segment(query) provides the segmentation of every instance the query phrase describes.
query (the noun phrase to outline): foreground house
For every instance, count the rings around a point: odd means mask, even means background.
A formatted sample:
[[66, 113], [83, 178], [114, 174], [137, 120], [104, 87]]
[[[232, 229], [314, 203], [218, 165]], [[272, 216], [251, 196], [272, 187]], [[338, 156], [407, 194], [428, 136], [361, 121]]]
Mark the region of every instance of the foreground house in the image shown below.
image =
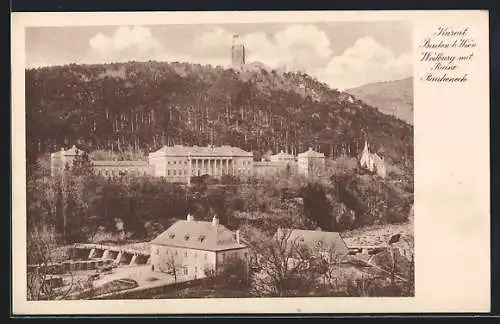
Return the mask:
[[249, 256], [248, 248], [240, 239], [239, 231], [234, 232], [228, 229], [223, 225], [219, 224], [218, 218], [214, 217], [212, 222], [200, 221], [195, 221], [193, 217], [188, 214], [186, 220], [179, 220], [161, 234], [151, 241], [151, 266], [153, 271], [166, 272], [181, 277], [189, 279], [204, 278], [209, 271], [220, 272], [225, 262], [234, 258], [242, 259], [247, 265], [247, 260]]

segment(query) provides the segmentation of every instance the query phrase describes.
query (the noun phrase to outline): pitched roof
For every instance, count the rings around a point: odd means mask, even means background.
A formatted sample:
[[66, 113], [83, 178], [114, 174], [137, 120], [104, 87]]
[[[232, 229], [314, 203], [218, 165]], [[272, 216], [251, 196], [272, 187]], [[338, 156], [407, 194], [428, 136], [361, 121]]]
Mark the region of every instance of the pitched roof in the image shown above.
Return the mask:
[[153, 244], [189, 248], [210, 251], [217, 251], [243, 248], [247, 246], [236, 241], [236, 234], [228, 229], [223, 225], [214, 226], [212, 222], [179, 220], [150, 242]]
[[306, 245], [311, 248], [315, 248], [319, 244], [327, 249], [332, 249], [334, 253], [341, 254], [348, 254], [348, 250], [347, 246], [342, 238], [338, 232], [330, 232], [310, 230], [294, 229], [278, 229], [277, 235], [285, 232], [289, 234], [288, 241], [291, 242], [297, 242]]
[[298, 157], [308, 157], [319, 158], [323, 158], [326, 156], [322, 153], [320, 153], [315, 151], [311, 148], [309, 148], [309, 150], [305, 152], [301, 153], [298, 154]]
[[150, 153], [150, 155], [157, 155], [164, 156], [168, 155], [173, 156], [186, 156], [190, 155], [197, 156], [212, 156], [216, 157], [223, 156], [238, 156], [253, 157], [253, 153], [245, 151], [240, 148], [230, 146], [226, 145], [220, 146], [206, 146], [202, 147], [198, 146], [193, 146], [176, 145], [172, 146], [164, 146], [158, 150], [154, 152]]
[[74, 145], [72, 147], [66, 150], [63, 149], [65, 148], [61, 148], [61, 150], [53, 153], [51, 154], [60, 154], [66, 156], [74, 156], [83, 154], [84, 152], [83, 150], [79, 149]]
[[270, 159], [271, 161], [284, 160], [294, 160], [294, 156], [291, 154], [285, 153], [282, 149], [280, 152], [274, 155], [271, 155]]

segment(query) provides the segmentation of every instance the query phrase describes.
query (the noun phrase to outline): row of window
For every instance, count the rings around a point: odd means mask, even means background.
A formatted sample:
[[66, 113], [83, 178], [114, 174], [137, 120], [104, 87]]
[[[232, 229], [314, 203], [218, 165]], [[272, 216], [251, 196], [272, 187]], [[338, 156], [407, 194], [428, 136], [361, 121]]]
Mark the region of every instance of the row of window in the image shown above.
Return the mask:
[[[167, 176], [175, 176], [179, 175], [179, 176], [188, 174], [188, 171], [186, 170], [179, 170], [176, 169], [172, 170], [167, 170]], [[242, 174], [249, 174], [251, 173], [251, 169], [243, 169], [243, 171], [240, 167], [237, 171], [238, 174], [244, 173]], [[192, 175], [196, 175], [197, 174], [197, 170], [192, 170]], [[205, 174], [209, 174], [208, 170], [204, 170], [205, 172]]]
[[[171, 164], [180, 164], [178, 165], [182, 164], [182, 161], [167, 161], [167, 165], [168, 163], [170, 166], [171, 162], [173, 163]], [[188, 162], [187, 161], [183, 161], [185, 165], [186, 164], [187, 166]]]
[[[103, 175], [108, 176], [118, 176], [130, 174], [135, 175], [139, 175], [142, 173], [139, 171], [133, 171], [129, 172], [128, 170], [104, 170], [104, 172], [100, 170], [98, 170], [98, 174], [99, 176]], [[146, 176], [148, 172], [144, 171], [143, 170], [142, 175]]]
[[[167, 161], [168, 166], [169, 165], [172, 164], [174, 165], [179, 164], [179, 165], [183, 164], [187, 165], [188, 163], [188, 161]], [[242, 165], [251, 165], [252, 162], [250, 161], [244, 161], [243, 160]], [[209, 164], [214, 164], [212, 163], [197, 163], [200, 164], [204, 165]], [[222, 163], [215, 163], [220, 165]], [[223, 165], [225, 163], [224, 161]], [[215, 160], [210, 160], [213, 161]]]
[[177, 175], [187, 175], [187, 170], [167, 170], [167, 175], [169, 176], [171, 175], [171, 171], [172, 171], [172, 175], [176, 176]]
[[[228, 251], [230, 252], [222, 253], [221, 256], [222, 259], [223, 261], [226, 256], [228, 257], [232, 257], [233, 256], [237, 257], [238, 255], [238, 251]], [[205, 261], [207, 261], [208, 257], [208, 254], [206, 253], [205, 252], [203, 256]], [[193, 253], [194, 258], [197, 258], [198, 254], [195, 250]], [[184, 257], [187, 258], [188, 256], [188, 251], [184, 251]], [[175, 257], [176, 256], [178, 256], [178, 252], [176, 249], [174, 252]], [[156, 249], [156, 255], [159, 255], [160, 250], [158, 249]], [[165, 252], [166, 255], [169, 255], [169, 251], [168, 248]], [[246, 251], [244, 254], [245, 259], [248, 255], [248, 254]]]
[[[206, 253], [204, 253], [204, 259], [206, 262], [208, 258], [208, 254]], [[186, 250], [184, 253], [184, 257], [186, 258], [188, 257], [188, 253]], [[196, 259], [198, 254], [195, 250], [195, 252], [193, 252], [193, 255]], [[156, 255], [159, 255], [160, 250], [158, 249], [156, 249]], [[176, 249], [173, 255], [178, 256], [178, 252]], [[169, 255], [169, 250], [166, 250], [165, 253], [167, 255]]]

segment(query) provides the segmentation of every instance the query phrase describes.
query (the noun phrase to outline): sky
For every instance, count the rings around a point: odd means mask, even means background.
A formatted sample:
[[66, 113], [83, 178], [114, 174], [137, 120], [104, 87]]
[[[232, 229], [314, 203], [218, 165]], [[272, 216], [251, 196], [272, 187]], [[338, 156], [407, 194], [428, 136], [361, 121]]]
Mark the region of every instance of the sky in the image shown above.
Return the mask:
[[217, 65], [229, 67], [231, 58], [230, 51], [233, 34], [239, 34], [245, 45], [247, 54], [247, 63], [259, 62], [271, 68], [284, 68], [288, 70], [301, 70], [340, 90], [374, 82], [396, 80], [411, 76], [413, 72], [412, 62], [412, 25], [406, 22], [382, 22], [357, 22], [298, 24], [267, 24], [263, 23], [245, 24], [192, 25], [112, 26], [30, 27], [26, 29], [26, 67], [30, 68], [34, 67], [80, 63], [87, 64], [132, 61], [172, 61]]

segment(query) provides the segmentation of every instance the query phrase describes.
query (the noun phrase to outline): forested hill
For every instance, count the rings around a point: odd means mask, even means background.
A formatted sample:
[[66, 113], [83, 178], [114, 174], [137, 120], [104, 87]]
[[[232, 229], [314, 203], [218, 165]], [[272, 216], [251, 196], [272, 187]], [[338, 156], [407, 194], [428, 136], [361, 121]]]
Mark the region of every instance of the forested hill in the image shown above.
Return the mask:
[[367, 84], [360, 87], [346, 90], [349, 93], [363, 101], [377, 108], [382, 112], [386, 114], [395, 116], [408, 123], [413, 125], [413, 79], [412, 77], [400, 80]]
[[348, 94], [339, 92], [303, 73], [285, 73], [255, 69], [251, 72], [238, 73], [230, 69], [185, 63], [150, 62], [134, 62], [99, 65], [70, 65], [26, 70], [27, 157], [30, 161], [42, 154], [76, 143], [88, 149], [124, 150], [133, 148], [151, 151], [165, 144], [206, 145], [212, 142], [216, 145], [227, 144], [254, 151], [257, 158], [264, 152], [282, 149], [298, 153], [311, 147], [323, 152], [328, 156], [337, 156], [344, 152], [354, 155], [359, 152], [366, 137], [375, 149], [382, 147], [387, 157], [395, 164], [413, 158], [413, 127], [393, 117], [385, 115], [360, 101], [354, 101]]

